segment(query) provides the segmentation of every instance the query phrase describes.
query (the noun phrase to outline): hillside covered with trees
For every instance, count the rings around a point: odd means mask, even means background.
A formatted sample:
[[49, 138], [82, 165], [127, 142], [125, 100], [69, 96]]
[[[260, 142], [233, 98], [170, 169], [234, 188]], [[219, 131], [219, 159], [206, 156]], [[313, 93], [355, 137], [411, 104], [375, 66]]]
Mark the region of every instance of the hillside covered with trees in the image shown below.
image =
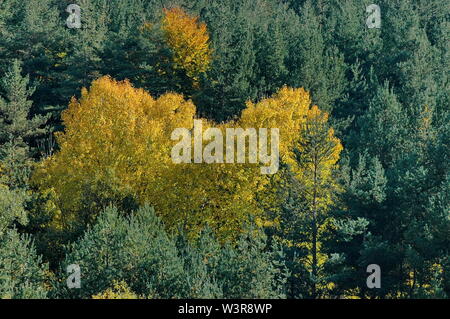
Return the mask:
[[[342, 298], [450, 298], [450, 2], [437, 0], [0, 0], [0, 298], [93, 298], [97, 299], [246, 298], [333, 299]], [[202, 120], [201, 134], [214, 127], [220, 132], [240, 128], [279, 128], [279, 168], [275, 174], [261, 174], [261, 163], [196, 163], [175, 163], [172, 156], [173, 131], [181, 127], [195, 132], [194, 121]], [[368, 6], [375, 2], [380, 9], [380, 27], [370, 27]], [[380, 285], [370, 286], [370, 265], [380, 268]], [[70, 4], [78, 4], [80, 13], [66, 10]]]

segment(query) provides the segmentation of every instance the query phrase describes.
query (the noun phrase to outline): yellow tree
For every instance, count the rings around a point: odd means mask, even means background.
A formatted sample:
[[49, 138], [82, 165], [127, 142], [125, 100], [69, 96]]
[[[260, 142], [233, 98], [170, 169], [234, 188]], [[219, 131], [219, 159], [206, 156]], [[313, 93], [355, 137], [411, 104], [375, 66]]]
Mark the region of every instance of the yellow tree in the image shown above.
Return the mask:
[[[172, 140], [175, 129], [184, 128], [190, 138], [197, 129], [202, 138], [200, 148], [204, 155], [213, 137], [208, 135], [208, 130], [213, 127], [224, 139], [227, 135], [227, 129], [248, 128], [280, 128], [280, 157], [295, 164], [294, 149], [301, 136], [301, 131], [310, 111], [310, 99], [308, 93], [301, 89], [284, 88], [273, 97], [254, 104], [249, 102], [240, 120], [219, 125], [203, 120], [201, 128], [194, 128], [195, 106], [178, 94], [168, 93], [155, 100], [144, 90], [134, 88], [127, 82], [117, 82], [105, 76], [94, 82], [89, 90], [83, 89], [81, 99], [73, 99], [63, 115], [65, 131], [56, 136], [61, 150], [40, 164], [33, 177], [33, 181], [44, 191], [50, 189], [61, 212], [60, 220], [64, 228], [75, 222], [87, 223], [108, 203], [128, 203], [125, 199], [132, 198], [139, 204], [148, 203], [154, 207], [169, 229], [176, 230], [181, 225], [192, 237], [199, 233], [207, 224], [214, 229], [221, 240], [236, 237], [246, 221], [253, 215], [262, 224], [269, 222], [265, 212], [267, 206], [274, 207], [278, 204], [272, 180], [277, 177], [261, 174], [262, 162], [250, 163], [248, 150], [242, 163], [229, 162], [224, 158], [217, 157], [213, 162], [195, 162], [195, 151], [188, 154], [188, 163], [175, 163], [172, 158], [173, 147], [178, 141]], [[224, 156], [227, 152], [226, 142], [219, 145]], [[239, 133], [233, 139], [247, 138]], [[193, 148], [195, 141], [194, 137], [188, 143]]]
[[181, 69], [185, 71], [188, 77], [197, 82], [200, 74], [207, 71], [211, 62], [211, 50], [209, 46], [209, 36], [206, 24], [199, 22], [197, 17], [192, 17], [181, 9], [177, 7], [170, 9], [164, 9], [164, 16], [162, 26], [167, 44], [173, 52], [174, 65], [176, 69]]
[[82, 203], [85, 197], [95, 193], [104, 193], [107, 198], [114, 194], [119, 202], [127, 196], [138, 198], [149, 187], [153, 187], [149, 183], [158, 177], [161, 171], [170, 165], [170, 132], [178, 127], [189, 127], [195, 112], [195, 106], [177, 94], [168, 93], [155, 100], [145, 90], [133, 88], [127, 81], [117, 82], [105, 76], [93, 82], [90, 90], [83, 89], [80, 100], [73, 98], [68, 108], [62, 115], [65, 131], [56, 135], [60, 149], [58, 153], [42, 162], [34, 176], [34, 181], [43, 188], [52, 188], [56, 194], [56, 200], [63, 213], [62, 223], [67, 225], [81, 218], [77, 215], [83, 207]]
[[[80, 100], [73, 99], [62, 117], [66, 130], [56, 136], [60, 149], [56, 154], [40, 163], [33, 177], [33, 182], [44, 191], [52, 190], [61, 213], [59, 221], [63, 227], [70, 227], [74, 224], [90, 222], [97, 212], [110, 202], [121, 204], [126, 198], [133, 198], [140, 204], [149, 203], [155, 207], [170, 229], [176, 229], [180, 223], [191, 233], [195, 234], [207, 224], [211, 225], [223, 239], [238, 230], [249, 214], [258, 214], [258, 208], [253, 198], [253, 192], [262, 178], [256, 165], [250, 168], [248, 164], [231, 165], [225, 164], [210, 165], [206, 163], [192, 164], [174, 164], [170, 154], [174, 143], [171, 139], [172, 132], [177, 128], [193, 129], [195, 106], [189, 101], [185, 101], [181, 95], [172, 93], [166, 94], [155, 100], [145, 91], [133, 88], [128, 81], [120, 82], [104, 77], [93, 82], [89, 90], [83, 88]], [[213, 124], [203, 120], [202, 134]]]
[[[239, 121], [240, 125], [248, 127], [279, 127], [282, 142], [280, 144], [280, 154], [284, 163], [289, 165], [294, 177], [294, 184], [304, 207], [306, 207], [310, 224], [307, 228], [312, 231], [307, 235], [311, 238], [308, 242], [290, 242], [285, 244], [290, 246], [294, 245], [305, 248], [310, 252], [305, 261], [314, 278], [318, 277], [319, 268], [324, 262], [326, 258], [320, 252], [320, 234], [324, 231], [329, 220], [326, 216], [327, 209], [333, 203], [333, 194], [339, 189], [333, 175], [343, 147], [339, 139], [334, 134], [334, 130], [328, 125], [328, 114], [322, 111], [315, 105], [311, 107], [310, 95], [303, 89], [295, 89], [284, 87], [272, 97], [255, 104], [249, 102]], [[282, 199], [274, 195], [277, 189], [284, 187], [286, 182], [279, 176], [266, 187], [266, 192], [261, 200], [266, 210], [276, 210]], [[313, 283], [312, 294], [316, 296], [316, 285]]]
[[139, 296], [132, 291], [129, 287], [125, 281], [114, 281], [113, 286], [112, 288], [109, 288], [103, 292], [99, 294], [95, 295], [92, 296], [92, 299], [122, 299], [120, 300], [129, 299], [139, 299]]
[[306, 121], [306, 117], [311, 105], [311, 99], [309, 93], [302, 88], [298, 89], [283, 87], [276, 94], [257, 103], [247, 102], [246, 108], [242, 113], [241, 117], [238, 121], [239, 126], [246, 128], [248, 127], [265, 128], [279, 128], [281, 137], [280, 148], [280, 154], [283, 160], [291, 164], [295, 164], [294, 147], [301, 137], [300, 134], [302, 128]]

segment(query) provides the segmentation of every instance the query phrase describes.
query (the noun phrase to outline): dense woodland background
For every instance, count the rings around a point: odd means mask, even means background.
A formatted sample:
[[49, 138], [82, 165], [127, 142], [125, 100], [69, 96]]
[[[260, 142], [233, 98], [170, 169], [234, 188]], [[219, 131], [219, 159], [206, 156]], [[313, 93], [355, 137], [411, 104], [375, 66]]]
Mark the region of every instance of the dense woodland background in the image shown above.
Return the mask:
[[[449, 76], [450, 2], [439, 0], [227, 0], [119, 0], [0, 0], [0, 298], [448, 298], [450, 294], [450, 155]], [[190, 123], [195, 116], [220, 126], [281, 127], [281, 169], [275, 176], [260, 176], [259, 165], [209, 165], [173, 166], [169, 160], [170, 130]], [[81, 29], [68, 29], [66, 6], [75, 1], [81, 8]], [[366, 7], [374, 1], [381, 7], [381, 28], [368, 29]], [[67, 289], [67, 265], [78, 264], [81, 268], [81, 289]], [[368, 264], [381, 266], [381, 289], [369, 289], [366, 284]]]

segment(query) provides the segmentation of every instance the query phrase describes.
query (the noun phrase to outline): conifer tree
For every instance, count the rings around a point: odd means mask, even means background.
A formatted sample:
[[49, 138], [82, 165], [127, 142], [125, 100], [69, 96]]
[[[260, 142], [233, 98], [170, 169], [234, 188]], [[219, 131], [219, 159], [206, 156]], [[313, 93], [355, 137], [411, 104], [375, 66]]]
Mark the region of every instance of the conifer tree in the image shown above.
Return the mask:
[[89, 228], [82, 238], [68, 246], [66, 258], [61, 267], [61, 276], [65, 276], [65, 266], [72, 264], [79, 264], [82, 274], [82, 289], [68, 290], [65, 286], [65, 282], [54, 286], [53, 296], [86, 298], [103, 293], [119, 282], [125, 283], [134, 294], [147, 298], [279, 298], [283, 296], [285, 274], [281, 255], [277, 255], [277, 250], [268, 249], [262, 233], [255, 229], [243, 236], [237, 245], [220, 246], [209, 231], [205, 231], [197, 242], [190, 243], [182, 237], [177, 240], [166, 232], [163, 224], [150, 207], [144, 206], [130, 216], [124, 216], [115, 208], [107, 208], [100, 216], [96, 224]]
[[143, 207], [130, 218], [123, 216], [114, 208], [107, 208], [99, 218], [96, 224], [86, 231], [85, 235], [77, 242], [72, 243], [68, 248], [66, 259], [62, 264], [61, 275], [65, 276], [65, 266], [72, 264], [78, 264], [83, 274], [83, 289], [67, 290], [63, 285], [54, 293], [61, 294], [65, 297], [87, 298], [100, 293], [113, 286], [114, 281], [125, 281], [136, 294], [151, 298], [166, 298], [181, 297], [183, 292], [183, 261], [178, 257], [175, 243], [165, 232], [163, 224], [150, 207]]
[[285, 283], [288, 276], [288, 272], [284, 264], [284, 256], [281, 247], [275, 243], [269, 246], [265, 235], [259, 228], [248, 227], [246, 232], [241, 235], [236, 245], [228, 245], [223, 248], [221, 254], [216, 275], [226, 298], [274, 299], [285, 298]]
[[13, 227], [15, 223], [26, 224], [28, 220], [27, 216], [27, 212], [25, 210], [25, 198], [24, 193], [16, 190], [10, 190], [6, 185], [0, 184], [0, 239], [7, 231], [7, 230]]
[[308, 120], [301, 130], [301, 138], [294, 149], [296, 166], [286, 166], [283, 178], [286, 184], [278, 187], [286, 187], [286, 193], [281, 195], [284, 199], [279, 217], [279, 226], [275, 228], [274, 236], [282, 242], [287, 253], [288, 265], [291, 275], [288, 281], [288, 291], [290, 297], [303, 298], [316, 298], [327, 295], [328, 281], [325, 266], [329, 258], [323, 249], [323, 241], [327, 238], [329, 230], [328, 226], [331, 221], [329, 214], [340, 188], [334, 175], [342, 146], [327, 122], [328, 118], [327, 113], [319, 111], [317, 106], [313, 106], [307, 115]]
[[5, 299], [45, 299], [47, 295], [46, 282], [48, 279], [48, 265], [42, 264], [41, 257], [37, 255], [30, 238], [21, 236], [16, 230], [12, 229], [3, 234], [0, 233], [0, 298]]
[[245, 10], [238, 8], [239, 4], [217, 4], [206, 9], [202, 17], [211, 30], [212, 48], [214, 53], [211, 68], [202, 84], [203, 90], [193, 99], [198, 106], [199, 114], [204, 117], [213, 119], [219, 122], [238, 116], [245, 106], [245, 101], [255, 97], [256, 92], [251, 85], [254, 76], [253, 71], [255, 64], [255, 54], [253, 50], [254, 37], [251, 24], [245, 17]]
[[34, 139], [41, 135], [46, 131], [43, 127], [48, 118], [40, 115], [31, 116], [32, 101], [28, 99], [34, 93], [34, 88], [29, 88], [29, 76], [22, 77], [22, 70], [19, 60], [14, 60], [9, 70], [5, 75], [1, 82], [2, 94], [4, 98], [0, 97], [0, 159], [2, 163], [2, 178], [7, 180], [3, 182], [13, 188], [25, 186], [30, 170], [30, 163], [35, 147], [31, 148]]
[[322, 109], [329, 112], [333, 109], [334, 101], [340, 97], [346, 84], [345, 73], [347, 67], [342, 54], [336, 46], [329, 46], [327, 49], [322, 32], [322, 28], [318, 17], [311, 2], [308, 0], [302, 8], [300, 18], [300, 24], [296, 38], [291, 44], [290, 49], [290, 55], [288, 65], [290, 72], [288, 85], [295, 87], [302, 87], [311, 92], [313, 103], [317, 105]]

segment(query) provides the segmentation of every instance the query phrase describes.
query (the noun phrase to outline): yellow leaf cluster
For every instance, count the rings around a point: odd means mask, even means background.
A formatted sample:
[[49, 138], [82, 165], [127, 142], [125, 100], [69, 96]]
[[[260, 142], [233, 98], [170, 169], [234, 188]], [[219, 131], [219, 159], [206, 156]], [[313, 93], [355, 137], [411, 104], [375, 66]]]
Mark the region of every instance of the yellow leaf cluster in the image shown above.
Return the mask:
[[211, 62], [211, 50], [209, 46], [209, 36], [207, 30], [206, 24], [199, 22], [197, 17], [192, 17], [181, 9], [177, 7], [170, 9], [165, 9], [162, 25], [166, 40], [174, 55], [174, 60], [175, 68], [182, 69], [186, 71], [187, 76], [197, 82], [200, 73], [206, 72]]
[[119, 282], [114, 280], [113, 287], [106, 290], [102, 293], [95, 295], [92, 296], [92, 299], [123, 299], [121, 300], [130, 299], [139, 299], [139, 297], [133, 292], [131, 290], [124, 280]]
[[170, 134], [176, 127], [187, 127], [191, 125], [195, 110], [194, 104], [184, 100], [180, 95], [168, 93], [156, 100], [143, 90], [133, 88], [127, 81], [117, 82], [107, 77], [103, 77], [93, 82], [90, 90], [83, 89], [80, 100], [73, 98], [68, 108], [62, 115], [66, 131], [57, 134], [56, 137], [61, 150], [54, 156], [43, 161], [32, 179], [39, 184], [55, 190], [59, 206], [65, 214], [65, 220], [69, 223], [76, 217], [70, 214], [79, 211], [85, 185], [94, 185], [100, 182], [112, 186], [118, 194], [138, 196], [145, 189], [152, 186], [147, 183], [157, 178], [161, 171], [169, 166], [171, 145]]
[[283, 87], [272, 97], [263, 100], [257, 103], [247, 102], [247, 107], [242, 113], [241, 117], [238, 123], [242, 127], [246, 128], [251, 127], [274, 128], [279, 128], [281, 137], [280, 148], [280, 154], [283, 160], [292, 164], [294, 163], [293, 148], [296, 142], [300, 137], [300, 133], [311, 105], [311, 100], [309, 94], [302, 88], [298, 89]]
[[[170, 140], [174, 128], [193, 128], [195, 116], [195, 106], [178, 94], [168, 93], [154, 100], [145, 90], [133, 88], [128, 81], [118, 82], [108, 77], [103, 77], [93, 82], [89, 90], [83, 89], [81, 98], [72, 100], [63, 117], [65, 131], [56, 135], [61, 150], [40, 164], [33, 177], [33, 182], [43, 189], [54, 189], [57, 206], [62, 212], [64, 224], [77, 220], [86, 187], [100, 182], [124, 197], [129, 195], [138, 200], [139, 204], [148, 203], [153, 206], [169, 228], [176, 229], [181, 225], [189, 234], [196, 234], [208, 223], [222, 240], [236, 236], [249, 215], [255, 216], [260, 225], [269, 224], [264, 212], [267, 205], [275, 206], [276, 193], [271, 186], [274, 176], [262, 175], [260, 170], [261, 164], [228, 164], [224, 163], [174, 164], [171, 158], [171, 151], [176, 142]], [[226, 128], [280, 128], [280, 155], [293, 162], [292, 149], [301, 137], [302, 126], [311, 112], [309, 94], [302, 89], [283, 88], [273, 97], [254, 104], [249, 102], [240, 120], [215, 126], [225, 134]], [[214, 124], [203, 119], [203, 132]], [[204, 145], [210, 141], [203, 141]]]

